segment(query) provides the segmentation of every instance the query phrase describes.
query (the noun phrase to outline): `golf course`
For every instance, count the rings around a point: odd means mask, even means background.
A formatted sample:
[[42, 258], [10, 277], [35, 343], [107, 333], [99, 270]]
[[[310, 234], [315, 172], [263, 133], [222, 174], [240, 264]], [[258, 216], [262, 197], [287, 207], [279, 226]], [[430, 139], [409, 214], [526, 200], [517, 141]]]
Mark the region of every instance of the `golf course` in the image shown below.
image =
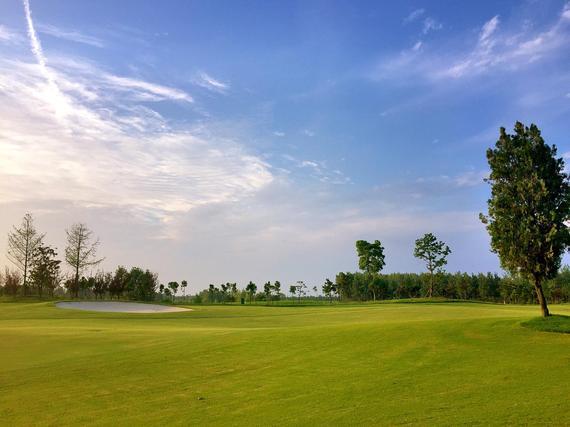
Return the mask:
[[[189, 311], [151, 314], [84, 311], [58, 308], [53, 302], [0, 302], [0, 425], [138, 425], [153, 424], [172, 425], [383, 425], [534, 424], [569, 425], [570, 365], [570, 334], [545, 332], [520, 325], [540, 314], [536, 306], [431, 301], [423, 302], [305, 306], [246, 306], [229, 305], [191, 306]], [[570, 305], [551, 305], [552, 314], [570, 315]]]

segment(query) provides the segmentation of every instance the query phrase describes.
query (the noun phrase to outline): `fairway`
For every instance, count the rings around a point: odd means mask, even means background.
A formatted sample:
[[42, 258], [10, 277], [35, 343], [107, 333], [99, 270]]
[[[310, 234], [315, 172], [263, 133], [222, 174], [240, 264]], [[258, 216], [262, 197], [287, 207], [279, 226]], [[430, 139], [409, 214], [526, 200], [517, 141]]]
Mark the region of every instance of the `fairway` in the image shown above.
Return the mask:
[[[53, 303], [0, 303], [0, 421], [2, 425], [67, 425], [71, 424], [128, 425], [154, 424], [203, 425], [388, 425], [412, 423], [446, 425], [469, 424], [570, 424], [570, 335], [541, 332], [521, 327], [520, 322], [539, 315], [537, 306], [509, 306], [469, 303], [430, 303], [343, 305], [304, 307], [224, 306], [193, 306], [193, 311], [161, 314], [98, 313], [57, 309]], [[570, 315], [570, 306], [552, 306], [553, 313]]]

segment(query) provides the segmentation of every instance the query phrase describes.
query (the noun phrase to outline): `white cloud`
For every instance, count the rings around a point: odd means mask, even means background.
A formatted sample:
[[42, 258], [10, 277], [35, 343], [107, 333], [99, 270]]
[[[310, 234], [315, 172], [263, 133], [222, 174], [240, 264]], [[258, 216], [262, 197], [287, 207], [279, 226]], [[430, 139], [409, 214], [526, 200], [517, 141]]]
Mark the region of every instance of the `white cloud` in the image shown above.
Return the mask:
[[[372, 73], [371, 79], [389, 79], [407, 82], [419, 79], [431, 81], [446, 81], [450, 78], [458, 80], [499, 70], [503, 72], [515, 71], [531, 63], [554, 56], [566, 51], [570, 41], [570, 3], [567, 3], [556, 21], [547, 29], [540, 31], [535, 30], [533, 26], [526, 25], [515, 31], [501, 31], [499, 15], [494, 16], [482, 24], [472, 48], [466, 51], [462, 48], [453, 48], [457, 44], [447, 41], [443, 46], [430, 46], [432, 49], [419, 49], [423, 46], [416, 43], [413, 47], [382, 59]], [[442, 27], [435, 21], [428, 21], [429, 17], [424, 20], [424, 28], [431, 31]]]
[[174, 125], [148, 106], [140, 105], [139, 101], [192, 101], [191, 97], [181, 90], [129, 77], [117, 76], [103, 71], [90, 64], [71, 58], [59, 58], [49, 67], [36, 32], [28, 2], [24, 0], [30, 43], [37, 63], [30, 63], [20, 59], [0, 59], [0, 204], [54, 202], [63, 205], [68, 202], [84, 206], [120, 207], [129, 211], [165, 220], [173, 215], [190, 211], [198, 207], [241, 200], [250, 196], [273, 181], [269, 165], [245, 149], [239, 142], [195, 129]]
[[60, 28], [53, 25], [46, 24], [38, 25], [38, 32], [54, 37], [78, 43], [80, 43], [100, 48], [104, 47], [103, 41], [99, 38], [84, 34], [78, 31], [74, 30], [69, 30]]
[[423, 42], [421, 41], [417, 41], [412, 48], [413, 51], [419, 51], [421, 48], [423, 44]]
[[193, 98], [184, 91], [174, 88], [153, 83], [138, 79], [126, 77], [122, 77], [109, 74], [105, 74], [104, 77], [109, 84], [119, 90], [127, 90], [139, 100], [146, 101], [175, 100], [183, 101], [193, 103]]
[[479, 37], [479, 43], [482, 45], [488, 45], [493, 34], [497, 29], [500, 22], [498, 14], [484, 24], [480, 32]]
[[440, 30], [444, 27], [441, 23], [430, 17], [428, 17], [424, 20], [423, 24], [423, 28], [422, 30], [423, 34], [427, 34], [431, 31], [436, 31]]
[[279, 131], [274, 131], [273, 134], [278, 137], [284, 137], [286, 135], [285, 132]]
[[171, 214], [186, 212], [198, 206], [241, 199], [265, 186], [273, 179], [268, 164], [250, 154], [236, 141], [206, 137], [197, 132], [173, 128], [161, 115], [149, 108], [126, 102], [123, 92], [126, 86], [110, 91], [109, 87], [91, 81], [91, 88], [97, 95], [95, 102], [85, 101], [74, 89], [74, 84], [69, 75], [58, 73], [57, 78], [69, 91], [63, 93], [73, 111], [67, 117], [72, 126], [63, 127], [50, 108], [51, 93], [45, 90], [46, 83], [37, 66], [23, 63], [0, 61], [0, 178], [3, 182], [0, 199], [3, 203], [38, 200], [67, 200], [84, 205], [99, 206], [120, 206], [164, 218]]
[[459, 175], [454, 178], [453, 181], [456, 186], [460, 188], [463, 187], [471, 187], [476, 186], [482, 184], [484, 179], [488, 177], [489, 173], [485, 170], [481, 171], [469, 171]]
[[308, 129], [305, 129], [301, 132], [305, 135], [309, 137], [313, 137], [317, 134], [315, 132]]
[[425, 12], [425, 9], [421, 8], [413, 11], [406, 17], [404, 18], [403, 23], [406, 24], [413, 22], [420, 18]]
[[508, 70], [514, 70], [552, 54], [560, 49], [565, 49], [570, 39], [568, 28], [569, 20], [566, 16], [568, 5], [566, 5], [559, 19], [548, 30], [529, 34], [526, 28], [517, 33], [500, 35], [498, 31], [500, 21], [498, 15], [492, 18], [483, 25], [480, 32], [478, 42], [474, 49], [462, 58], [455, 60], [451, 66], [439, 71], [439, 75], [444, 78], [448, 77], [457, 78], [482, 74], [500, 66]]
[[0, 42], [8, 43], [19, 42], [21, 38], [19, 33], [17, 33], [13, 31], [7, 27], [2, 25], [0, 25]]
[[221, 93], [226, 93], [230, 88], [229, 84], [216, 79], [205, 72], [202, 72], [197, 75], [197, 77], [192, 81], [197, 85], [207, 89], [214, 92]]
[[284, 153], [281, 157], [290, 162], [296, 167], [300, 169], [304, 169], [309, 171], [309, 176], [314, 179], [322, 183], [336, 185], [343, 184], [347, 184], [351, 182], [351, 179], [338, 169], [332, 169], [327, 166], [327, 162], [323, 161], [303, 160], [298, 159], [295, 157]]

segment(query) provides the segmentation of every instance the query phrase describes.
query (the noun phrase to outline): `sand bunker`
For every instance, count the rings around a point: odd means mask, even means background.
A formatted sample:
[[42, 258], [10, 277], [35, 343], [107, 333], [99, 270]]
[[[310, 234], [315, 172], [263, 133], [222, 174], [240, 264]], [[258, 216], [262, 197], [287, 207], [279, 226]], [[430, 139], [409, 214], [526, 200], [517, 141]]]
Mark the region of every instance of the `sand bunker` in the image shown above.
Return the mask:
[[191, 311], [191, 309], [176, 307], [151, 304], [124, 302], [112, 302], [106, 301], [92, 302], [62, 302], [56, 303], [57, 308], [72, 309], [92, 311], [109, 312], [134, 313], [166, 313], [187, 311]]

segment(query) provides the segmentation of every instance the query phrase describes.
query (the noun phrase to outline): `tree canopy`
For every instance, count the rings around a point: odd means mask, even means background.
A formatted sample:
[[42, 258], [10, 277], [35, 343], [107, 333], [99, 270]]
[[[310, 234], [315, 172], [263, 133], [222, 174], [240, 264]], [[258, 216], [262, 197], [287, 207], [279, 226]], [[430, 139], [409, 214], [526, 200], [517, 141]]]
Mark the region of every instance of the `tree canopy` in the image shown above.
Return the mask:
[[434, 272], [439, 272], [447, 263], [447, 257], [451, 252], [450, 248], [442, 241], [438, 240], [436, 236], [432, 233], [428, 233], [415, 241], [414, 256], [419, 259], [424, 261], [430, 275], [430, 285], [428, 288], [428, 297], [433, 296], [433, 288]]
[[491, 171], [487, 181], [491, 186], [491, 196], [488, 202], [488, 216], [481, 215], [481, 219], [486, 225], [491, 238], [491, 248], [499, 257], [502, 268], [514, 274], [519, 274], [533, 281], [543, 316], [548, 316], [549, 312], [541, 284], [546, 280], [554, 277], [560, 267], [562, 256], [570, 244], [570, 234], [565, 222], [570, 219], [570, 187], [567, 175], [564, 171], [564, 160], [557, 157], [557, 147], [546, 144], [537, 125], [531, 124], [530, 128], [517, 121], [512, 135], [507, 133], [504, 128], [500, 128], [500, 136], [494, 148], [487, 149], [487, 158]]
[[385, 265], [385, 261], [384, 248], [379, 240], [376, 240], [372, 243], [362, 240], [358, 240], [356, 243], [356, 249], [359, 260], [358, 264], [360, 269], [368, 273], [379, 273]]

